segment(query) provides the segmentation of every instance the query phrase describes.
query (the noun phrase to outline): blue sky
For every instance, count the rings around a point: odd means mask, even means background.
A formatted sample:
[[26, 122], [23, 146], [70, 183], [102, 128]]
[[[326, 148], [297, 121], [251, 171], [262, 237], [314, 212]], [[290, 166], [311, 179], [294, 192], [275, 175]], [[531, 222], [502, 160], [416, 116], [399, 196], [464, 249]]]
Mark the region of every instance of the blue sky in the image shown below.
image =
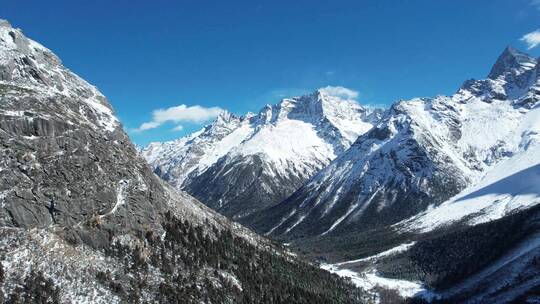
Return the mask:
[[[528, 45], [519, 38], [540, 28], [540, 0], [433, 1], [429, 0], [390, 1], [386, 0], [360, 1], [279, 1], [171, 1], [103, 1], [36, 1], [5, 0], [2, 4], [2, 17], [59, 55], [66, 66], [96, 86], [108, 97], [133, 140], [140, 145], [153, 141], [173, 139], [198, 129], [222, 108], [240, 114], [250, 111], [257, 112], [265, 103], [275, 103], [282, 97], [296, 95], [329, 85], [346, 87], [359, 93], [358, 102], [366, 104], [388, 105], [399, 99], [453, 93], [465, 79], [485, 77], [496, 58], [508, 44], [525, 51]], [[159, 109], [169, 109], [158, 113], [160, 119], [170, 118], [176, 120], [146, 125], [145, 130], [136, 131], [143, 123], [152, 121], [152, 112]], [[540, 56], [540, 46], [527, 50], [531, 55]], [[528, 37], [533, 40], [540, 36], [540, 32]]]

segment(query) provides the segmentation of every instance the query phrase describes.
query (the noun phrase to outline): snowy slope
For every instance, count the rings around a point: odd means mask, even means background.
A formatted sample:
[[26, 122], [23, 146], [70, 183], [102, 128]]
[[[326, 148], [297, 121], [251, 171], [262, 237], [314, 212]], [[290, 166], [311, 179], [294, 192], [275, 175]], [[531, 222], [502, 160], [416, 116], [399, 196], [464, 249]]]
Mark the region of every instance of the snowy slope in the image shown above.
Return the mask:
[[321, 171], [284, 202], [262, 214], [256, 228], [262, 231], [276, 235], [316, 235], [326, 235], [348, 224], [356, 225], [364, 218], [363, 225], [379, 225], [389, 223], [397, 218], [411, 216], [426, 207], [434, 199], [442, 202], [450, 192], [456, 192], [467, 184], [473, 174], [462, 157], [453, 153], [455, 147], [454, 141], [459, 113], [450, 98], [441, 97], [434, 99], [419, 99], [395, 104], [385, 115], [380, 123], [358, 139], [350, 149]]
[[[526, 114], [515, 129], [517, 134], [528, 134], [523, 136], [518, 149], [511, 157], [505, 158], [486, 170], [485, 174], [477, 181], [441, 205], [430, 207], [425, 211], [392, 227], [403, 234], [413, 233], [421, 239], [423, 234], [437, 230], [438, 235], [445, 233], [445, 228], [453, 224], [477, 225], [499, 219], [519, 211], [529, 212], [529, 208], [540, 204], [540, 137], [540, 108], [538, 106]], [[538, 228], [527, 228], [531, 235], [477, 273], [463, 279], [460, 283], [448, 289], [438, 290], [429, 289], [420, 282], [403, 279], [387, 278], [377, 272], [377, 266], [385, 262], [380, 260], [392, 254], [409, 250], [414, 243], [402, 244], [373, 256], [332, 264], [322, 264], [323, 268], [344, 277], [349, 277], [357, 285], [367, 290], [372, 290], [377, 285], [397, 291], [403, 297], [413, 296], [428, 299], [438, 298], [453, 299], [449, 302], [472, 303], [507, 303], [540, 286], [538, 278], [540, 271], [535, 260], [540, 252], [540, 236]], [[354, 266], [359, 263], [366, 264], [361, 272]], [[465, 260], [471, 256], [465, 255], [459, 258]], [[538, 224], [538, 215], [534, 221]]]
[[379, 110], [369, 110], [357, 104], [354, 100], [346, 99], [331, 95], [328, 90], [321, 89], [309, 95], [286, 99], [275, 105], [267, 105], [256, 115], [249, 113], [241, 118], [224, 111], [211, 125], [196, 133], [172, 142], [160, 143], [152, 143], [142, 151], [143, 155], [155, 169], [156, 173], [179, 189], [184, 189], [210, 206], [227, 215], [241, 217], [261, 208], [277, 203], [297, 189], [301, 184], [338, 155], [347, 149], [356, 138], [371, 128], [379, 114]]
[[235, 146], [240, 144], [253, 130], [249, 122], [249, 114], [245, 117], [239, 117], [227, 112], [222, 112], [212, 124], [197, 132], [173, 141], [161, 143], [157, 142], [147, 145], [141, 152], [143, 156], [155, 169], [158, 174], [177, 188], [181, 188], [182, 184], [189, 174], [194, 170], [198, 172], [203, 171], [227, 153]]
[[[500, 56], [486, 79], [466, 81], [455, 95], [396, 102], [383, 116], [380, 122], [355, 142], [350, 149], [330, 163], [285, 201], [254, 216], [254, 228], [260, 232], [285, 240], [321, 256], [340, 262], [321, 265], [325, 269], [351, 279], [356, 284], [374, 292], [377, 285], [396, 290], [403, 296], [450, 299], [465, 303], [489, 302], [504, 303], [529, 293], [540, 285], [537, 278], [540, 271], [535, 257], [538, 253], [538, 205], [540, 201], [540, 65], [537, 59], [508, 47]], [[466, 265], [485, 249], [452, 247], [452, 243], [443, 243], [446, 238], [488, 237], [500, 230], [500, 220], [511, 219], [517, 212], [524, 221], [515, 223], [516, 243], [495, 243], [498, 256], [469, 277], [462, 277], [460, 283], [447, 290], [427, 290], [422, 282], [402, 279], [409, 265], [421, 273], [433, 264], [422, 265], [424, 259], [429, 256], [430, 244], [446, 244], [449, 248], [438, 248], [437, 257], [442, 251], [451, 264], [456, 257]], [[394, 272], [392, 278], [386, 278], [377, 270], [387, 263]], [[379, 235], [384, 239], [371, 239], [370, 234]], [[412, 261], [407, 259], [409, 251], [414, 252]]]
[[[536, 107], [524, 115], [517, 125], [508, 126], [514, 136], [508, 136], [508, 141], [515, 148], [511, 150], [512, 156], [494, 165], [475, 183], [468, 187], [446, 202], [396, 226], [404, 225], [405, 229], [427, 231], [465, 219], [471, 224], [476, 224], [500, 218], [514, 211], [532, 206], [540, 203], [540, 108]], [[499, 121], [494, 116], [490, 121]]]
[[[448, 97], [424, 98], [397, 102], [385, 114], [380, 123], [367, 133], [359, 137], [350, 149], [322, 170], [284, 202], [261, 213], [254, 226], [259, 231], [293, 240], [299, 236], [337, 235], [355, 230], [396, 223], [430, 208], [440, 205], [469, 186], [475, 185], [501, 162], [523, 153], [535, 159], [537, 154], [532, 150], [537, 136], [536, 109], [540, 96], [537, 60], [508, 47], [498, 59], [487, 79], [467, 81], [455, 95]], [[528, 197], [521, 203], [513, 202], [517, 206], [536, 203]]]
[[[381, 287], [395, 291], [404, 298], [416, 297], [429, 301], [437, 299], [452, 303], [507, 303], [511, 301], [532, 303], [536, 303], [535, 301], [527, 302], [523, 299], [529, 298], [531, 300], [537, 298], [534, 294], [540, 284], [539, 274], [540, 270], [537, 266], [537, 257], [540, 252], [540, 234], [537, 232], [532, 234], [516, 246], [512, 248], [498, 259], [480, 271], [464, 279], [459, 283], [449, 288], [440, 290], [430, 289], [420, 281], [416, 281], [385, 277], [378, 272], [377, 266], [385, 262], [380, 259], [409, 249], [412, 244], [403, 244], [378, 255], [360, 260], [348, 261], [335, 264], [320, 264], [321, 268], [346, 278], [350, 278], [355, 285], [371, 293], [376, 298], [380, 297], [377, 287]], [[358, 269], [350, 269], [355, 263], [364, 263]], [[527, 297], [527, 292], [532, 292], [533, 296]], [[522, 302], [515, 300], [519, 298]], [[365, 263], [369, 261], [373, 263]]]

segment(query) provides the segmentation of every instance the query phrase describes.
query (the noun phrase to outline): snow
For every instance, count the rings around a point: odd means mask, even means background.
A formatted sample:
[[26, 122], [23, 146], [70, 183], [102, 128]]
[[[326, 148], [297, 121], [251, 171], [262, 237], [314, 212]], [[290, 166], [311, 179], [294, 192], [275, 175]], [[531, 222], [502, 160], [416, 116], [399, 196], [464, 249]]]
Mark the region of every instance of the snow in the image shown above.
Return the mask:
[[[199, 175], [223, 158], [227, 161], [243, 159], [256, 154], [269, 164], [264, 168], [269, 176], [297, 174], [300, 179], [307, 179], [341, 152], [349, 147], [356, 138], [371, 128], [373, 123], [370, 115], [376, 111], [368, 111], [352, 100], [339, 98], [319, 91], [310, 95], [284, 99], [276, 105], [267, 105], [256, 115], [249, 113], [244, 116], [238, 117], [226, 112], [219, 115], [213, 123], [199, 132], [171, 142], [161, 143], [152, 143], [143, 150], [142, 154], [152, 166], [167, 174], [170, 182], [179, 190], [191, 174]], [[274, 191], [270, 187], [269, 192]]]
[[422, 295], [425, 298], [429, 299], [432, 297], [432, 293], [425, 288], [420, 282], [415, 282], [404, 280], [393, 279], [381, 277], [377, 274], [375, 270], [371, 270], [363, 273], [358, 273], [348, 269], [340, 268], [333, 264], [321, 264], [321, 268], [345, 278], [350, 278], [352, 282], [356, 286], [374, 294], [376, 294], [375, 288], [378, 286], [396, 291], [403, 297], [410, 297]]
[[214, 163], [246, 138], [252, 131], [252, 127], [247, 118], [235, 116], [227, 112], [222, 112], [212, 124], [197, 132], [173, 141], [161, 143], [157, 142], [152, 143], [143, 149], [141, 154], [152, 166], [170, 174], [174, 179], [172, 183], [178, 190], [191, 172], [196, 171], [201, 172]]
[[337, 227], [341, 222], [345, 219], [358, 207], [358, 203], [355, 203], [349, 207], [345, 214], [344, 214], [340, 217], [332, 224], [330, 228], [321, 234], [323, 236], [327, 234]]
[[[295, 195], [299, 201], [284, 208], [284, 213], [295, 208], [307, 215], [313, 208], [322, 209], [322, 216], [331, 216], [334, 220], [322, 229], [311, 229], [324, 235], [334, 231], [339, 225], [348, 224], [360, 218], [378, 191], [388, 199], [376, 201], [378, 211], [392, 207], [391, 194], [403, 190], [437, 196], [429, 181], [434, 178], [451, 180], [456, 191], [466, 188], [461, 194], [440, 206], [431, 206], [424, 216], [407, 226], [414, 230], [430, 229], [458, 220], [473, 213], [480, 212], [470, 223], [474, 224], [498, 218], [515, 210], [528, 207], [538, 203], [536, 169], [521, 173], [517, 172], [536, 165], [540, 154], [535, 146], [539, 142], [540, 126], [539, 105], [532, 109], [520, 105], [519, 101], [526, 93], [533, 101], [538, 99], [535, 85], [539, 80], [530, 78], [537, 60], [509, 50], [499, 65], [508, 69], [495, 71], [492, 79], [467, 82], [454, 96], [440, 96], [433, 98], [419, 98], [395, 103], [383, 116], [377, 127], [385, 135], [381, 137], [361, 136], [351, 148], [339, 156], [309, 180]], [[491, 185], [508, 174], [518, 174], [513, 183], [507, 179], [498, 186], [517, 188], [514, 190], [494, 189]], [[489, 186], [494, 193], [490, 196], [485, 193], [475, 199], [467, 195]], [[528, 178], [531, 184], [519, 183], [519, 179]], [[516, 64], [512, 56], [519, 57]], [[503, 163], [513, 158], [514, 162]]]
[[119, 207], [125, 204], [126, 200], [125, 190], [126, 188], [129, 184], [129, 180], [120, 180], [117, 189], [116, 202], [112, 209], [108, 212], [100, 216], [100, 218], [102, 218], [110, 215], [115, 213]]
[[146, 183], [139, 172], [137, 172], [136, 175], [138, 187], [139, 191], [140, 191], [144, 192], [148, 190], [148, 187]]
[[317, 131], [313, 125], [302, 121], [286, 119], [275, 125], [264, 125], [254, 135], [231, 151], [232, 156], [238, 155], [242, 156], [263, 154], [275, 165], [274, 169], [284, 174], [289, 169], [288, 164], [293, 163], [298, 164], [301, 168], [303, 163], [316, 163], [318, 160], [331, 159], [335, 158], [333, 146], [317, 135]]
[[[97, 129], [107, 132], [114, 132], [120, 125], [105, 97], [93, 86], [64, 67], [58, 57], [51, 51], [40, 44], [24, 36], [21, 30], [12, 28], [8, 23], [4, 22], [0, 27], [0, 65], [7, 67], [11, 74], [0, 83], [11, 88], [19, 88], [30, 90], [35, 95], [48, 98], [56, 98], [60, 96], [72, 98], [80, 102], [87, 107], [81, 107], [80, 111], [88, 124]], [[90, 110], [93, 115], [87, 115], [85, 109]], [[19, 112], [16, 116], [22, 116]]]
[[176, 146], [180, 147], [185, 145], [189, 141], [199, 136], [204, 130], [203, 129], [193, 133], [189, 136], [181, 138], [175, 141], [161, 143], [159, 142], [153, 142], [144, 148], [141, 152], [143, 156], [149, 163], [153, 163], [159, 161], [160, 157], [166, 153], [170, 153], [170, 146]]
[[4, 110], [0, 110], [0, 113], [4, 115], [9, 116], [23, 117], [24, 115], [24, 111], [16, 111]]
[[[84, 101], [94, 110], [98, 117], [97, 123], [108, 132], [112, 132], [119, 126], [119, 122], [112, 110], [112, 109], [102, 104], [101, 102], [94, 98], [84, 99]], [[95, 92], [99, 95], [100, 93]]]
[[14, 191], [14, 188], [6, 190], [3, 191], [0, 191], [0, 207], [3, 208], [4, 208], [7, 201], [6, 202], [6, 197], [12, 192]]
[[[369, 205], [373, 199], [377, 194], [379, 191], [377, 188], [376, 192], [375, 190], [368, 199], [364, 201], [362, 200], [362, 196], [359, 196], [355, 203], [350, 206], [347, 211], [332, 224], [330, 228], [321, 234], [322, 236], [327, 234], [333, 230], [355, 211], [362, 201], [363, 205], [362, 208], [357, 212], [360, 212], [369, 206]], [[332, 202], [326, 210], [329, 210], [329, 208], [333, 207], [333, 206], [335, 202]], [[334, 201], [338, 199], [336, 198], [335, 197]], [[340, 194], [336, 194], [337, 197]], [[338, 191], [340, 190], [339, 188]]]
[[220, 270], [219, 273], [223, 278], [227, 280], [240, 291], [243, 291], [243, 289], [240, 281], [232, 274], [228, 272]]
[[462, 136], [458, 144], [463, 150], [473, 147], [476, 151], [480, 151], [480, 153], [485, 154], [502, 139], [513, 138], [518, 130], [517, 129], [522, 114], [507, 101], [495, 101], [491, 104], [476, 99], [469, 101], [466, 106], [462, 106], [462, 132]]
[[278, 228], [284, 223], [292, 216], [296, 213], [296, 209], [293, 209], [287, 216], [283, 217], [277, 225], [273, 227], [268, 231], [263, 235], [270, 235], [274, 230]]
[[207, 152], [201, 158], [197, 167], [197, 169], [201, 171], [205, 169], [213, 164], [219, 159], [224, 156], [228, 153], [234, 148], [238, 146], [251, 135], [254, 131], [250, 124], [244, 123], [238, 128], [222, 139], [219, 144], [214, 146]]
[[305, 219], [306, 215], [303, 215], [299, 217], [295, 223], [288, 228], [287, 229], [285, 233], [287, 233], [299, 224]]
[[[95, 272], [100, 271], [115, 271], [118, 262], [102, 255], [99, 251], [95, 251], [83, 246], [73, 247], [66, 244], [64, 240], [49, 231], [37, 229], [26, 231], [15, 229], [2, 228], [4, 237], [0, 245], [6, 250], [1, 263], [5, 272], [6, 282], [17, 282], [26, 277], [32, 269], [42, 271], [45, 277], [51, 279], [59, 291], [62, 301], [68, 303], [120, 303], [120, 298], [103, 285], [95, 281]], [[15, 288], [14, 284], [7, 283], [3, 287], [4, 294], [9, 294]], [[65, 273], [74, 275], [70, 275], [68, 280]]]
[[330, 121], [342, 134], [349, 142], [354, 142], [359, 135], [363, 134], [372, 128], [372, 122], [365, 120], [364, 117], [357, 115], [358, 112], [366, 111], [369, 112], [369, 110], [361, 107], [353, 98], [354, 94], [350, 96], [337, 96], [332, 94], [333, 92], [323, 87], [319, 92], [321, 96], [323, 110]]
[[[468, 217], [468, 224], [477, 224], [500, 218], [515, 210], [526, 208], [540, 203], [540, 108], [537, 107], [524, 115], [518, 123], [511, 127], [511, 131], [504, 132], [494, 126], [493, 131], [498, 132], [502, 135], [509, 134], [514, 136], [508, 136], [505, 143], [511, 147], [512, 157], [501, 160], [487, 169], [484, 175], [475, 183], [444, 203], [410, 219], [396, 225], [398, 227], [405, 227], [402, 229], [426, 232]], [[494, 141], [484, 134], [480, 134], [480, 139], [475, 144], [480, 147], [484, 145], [489, 146], [486, 142]]]
[[410, 248], [415, 244], [415, 242], [412, 242], [408, 243], [402, 244], [385, 251], [379, 253], [375, 255], [364, 258], [353, 260], [341, 262], [335, 264], [333, 265], [340, 266], [362, 262], [371, 261], [375, 261], [381, 258], [393, 255], [393, 254], [400, 253], [406, 251]]
[[[320, 265], [321, 268], [345, 278], [350, 278], [355, 285], [375, 295], [377, 295], [375, 288], [378, 286], [388, 289], [396, 290], [402, 297], [420, 296], [430, 300], [433, 297], [434, 293], [425, 288], [421, 282], [415, 282], [404, 280], [385, 278], [378, 275], [375, 267], [373, 266], [378, 259], [408, 250], [412, 246], [414, 245], [414, 242], [399, 245], [376, 255], [360, 259], [353, 260], [332, 264], [326, 264], [324, 263]], [[370, 263], [365, 270], [359, 273], [346, 268], [349, 265], [358, 263], [360, 262], [368, 262]]]

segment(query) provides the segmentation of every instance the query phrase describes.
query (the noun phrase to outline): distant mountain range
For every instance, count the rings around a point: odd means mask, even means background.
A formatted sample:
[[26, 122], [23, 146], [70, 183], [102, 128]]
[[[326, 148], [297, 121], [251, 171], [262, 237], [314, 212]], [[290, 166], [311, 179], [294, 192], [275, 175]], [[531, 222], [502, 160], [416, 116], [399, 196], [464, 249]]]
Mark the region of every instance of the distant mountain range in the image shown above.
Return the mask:
[[[386, 110], [369, 111], [354, 103], [325, 95], [324, 91], [317, 91], [313, 95], [284, 100], [277, 105], [263, 109], [260, 114], [231, 119], [234, 123], [225, 130], [245, 130], [245, 135], [219, 151], [211, 161], [184, 160], [176, 153], [190, 149], [201, 150], [198, 138], [224, 124], [222, 116], [201, 132], [173, 142], [151, 145], [142, 152], [158, 174], [180, 189], [184, 189], [211, 207], [261, 233], [283, 241], [314, 258], [333, 263], [325, 268], [352, 278], [361, 287], [374, 290], [376, 282], [401, 291], [402, 295], [453, 301], [507, 302], [533, 298], [540, 285], [538, 226], [540, 194], [540, 66], [539, 60], [508, 46], [500, 56], [485, 80], [467, 80], [454, 95], [398, 101]], [[409, 288], [415, 293], [402, 292], [412, 281], [424, 282]], [[304, 110], [306, 104], [310, 109], [321, 104], [323, 111]], [[175, 170], [183, 171], [184, 175], [172, 174]], [[294, 113], [301, 107], [301, 116]], [[527, 265], [532, 266], [516, 274]]]
[[273, 206], [289, 196], [318, 171], [324, 167], [338, 155], [342, 154], [359, 136], [369, 130], [380, 118], [381, 110], [364, 108], [354, 101], [331, 95], [329, 90], [321, 89], [309, 95], [286, 99], [275, 105], [267, 105], [257, 114], [250, 113], [240, 117], [224, 111], [214, 122], [200, 131], [188, 136], [171, 142], [159, 143], [152, 143], [142, 150], [142, 154], [154, 168], [157, 174], [180, 190], [184, 190], [219, 212], [235, 219], [240, 219], [262, 209]]
[[172, 142], [151, 144], [139, 151], [129, 140], [105, 95], [62, 65], [57, 55], [0, 19], [0, 303], [499, 303], [540, 303], [540, 61], [516, 49], [505, 48], [485, 80], [467, 80], [454, 95], [395, 102], [389, 109], [371, 109], [324, 87], [308, 95], [286, 99], [241, 117], [225, 112], [200, 131]]
[[[397, 102], [386, 112], [374, 128], [357, 139], [351, 148], [322, 170], [285, 201], [269, 210], [265, 210], [257, 227], [277, 236], [295, 237], [345, 233], [352, 230], [363, 229], [396, 223], [431, 207], [436, 207], [468, 187], [476, 184], [492, 170], [503, 162], [535, 148], [538, 141], [536, 122], [538, 118], [536, 107], [540, 90], [536, 60], [509, 47], [503, 52], [486, 80], [467, 81], [455, 95], [447, 97], [423, 98]], [[508, 205], [499, 217], [522, 205]], [[480, 209], [476, 212], [490, 212]]]

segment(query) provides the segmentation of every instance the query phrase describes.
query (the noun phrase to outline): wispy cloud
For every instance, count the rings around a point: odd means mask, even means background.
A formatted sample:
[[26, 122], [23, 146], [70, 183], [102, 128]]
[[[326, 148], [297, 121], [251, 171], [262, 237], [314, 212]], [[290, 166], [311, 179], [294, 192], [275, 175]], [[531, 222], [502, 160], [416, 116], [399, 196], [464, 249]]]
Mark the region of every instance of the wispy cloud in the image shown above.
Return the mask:
[[171, 130], [176, 131], [181, 131], [183, 130], [183, 126], [182, 125], [178, 125], [176, 126]]
[[335, 75], [336, 73], [335, 71], [331, 70], [327, 71], [323, 73], [328, 77], [331, 77]]
[[[527, 48], [530, 49], [534, 48], [540, 44], [540, 29], [538, 29], [534, 31], [524, 35], [520, 40], [526, 43], [527, 44]], [[539, 4], [540, 2], [540, 0], [539, 0]]]
[[[189, 106], [184, 104], [164, 109], [157, 109], [152, 112], [152, 120], [141, 124], [135, 131], [143, 131], [156, 128], [167, 122], [180, 123], [184, 122], [197, 123], [203, 123], [217, 116], [217, 115], [224, 110], [218, 107], [213, 107], [207, 108], [199, 105]], [[183, 125], [177, 125], [173, 130], [179, 131], [183, 129]]]
[[530, 3], [533, 6], [539, 10], [540, 10], [540, 0], [531, 0]]
[[320, 88], [319, 90], [327, 94], [327, 95], [339, 97], [345, 99], [354, 99], [358, 98], [359, 94], [358, 92], [341, 86], [326, 86], [328, 87]]

